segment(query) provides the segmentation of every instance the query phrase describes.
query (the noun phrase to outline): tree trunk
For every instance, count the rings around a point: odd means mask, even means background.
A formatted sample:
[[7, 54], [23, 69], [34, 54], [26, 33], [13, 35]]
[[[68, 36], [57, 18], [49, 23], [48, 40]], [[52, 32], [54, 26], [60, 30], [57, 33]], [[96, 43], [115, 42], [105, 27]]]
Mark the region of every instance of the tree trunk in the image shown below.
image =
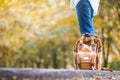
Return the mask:
[[58, 68], [57, 59], [57, 55], [56, 51], [52, 50], [54, 51], [52, 56], [53, 58], [53, 66], [55, 69]]
[[63, 63], [65, 70], [67, 67], [67, 60], [66, 47], [66, 41], [63, 40], [62, 42], [62, 46], [63, 56], [63, 62], [64, 64]]
[[103, 49], [103, 55], [104, 67], [106, 64], [106, 59], [104, 46], [104, 28], [102, 28], [102, 37]]

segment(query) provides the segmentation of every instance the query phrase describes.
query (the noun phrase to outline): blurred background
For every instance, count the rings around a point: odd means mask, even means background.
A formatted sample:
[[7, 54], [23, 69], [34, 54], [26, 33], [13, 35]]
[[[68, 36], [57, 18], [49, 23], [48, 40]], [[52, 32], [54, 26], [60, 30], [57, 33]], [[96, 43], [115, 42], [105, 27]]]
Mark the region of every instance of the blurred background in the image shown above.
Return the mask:
[[[73, 66], [73, 46], [75, 42], [79, 37], [80, 35], [78, 27], [75, 9], [70, 9], [70, 0], [0, 0], [0, 67], [5, 67], [24, 68], [28, 67], [33, 68], [72, 68]], [[98, 15], [94, 17], [94, 26], [96, 30], [96, 33], [100, 36], [103, 41], [103, 60], [104, 58], [103, 65], [105, 67], [110, 67], [114, 69], [115, 70], [120, 70], [120, 0], [101, 0], [99, 8]]]

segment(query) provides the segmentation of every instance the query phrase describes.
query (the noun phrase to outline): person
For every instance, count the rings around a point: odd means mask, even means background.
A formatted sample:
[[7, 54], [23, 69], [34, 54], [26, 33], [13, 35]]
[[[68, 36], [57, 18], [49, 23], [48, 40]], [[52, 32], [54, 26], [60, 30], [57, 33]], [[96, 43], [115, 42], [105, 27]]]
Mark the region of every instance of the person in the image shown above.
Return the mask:
[[76, 8], [76, 12], [78, 21], [79, 29], [81, 34], [87, 34], [85, 33], [95, 34], [95, 30], [93, 24], [93, 15], [94, 17], [97, 13], [100, 1], [101, 0], [71, 0], [70, 3], [70, 8]]

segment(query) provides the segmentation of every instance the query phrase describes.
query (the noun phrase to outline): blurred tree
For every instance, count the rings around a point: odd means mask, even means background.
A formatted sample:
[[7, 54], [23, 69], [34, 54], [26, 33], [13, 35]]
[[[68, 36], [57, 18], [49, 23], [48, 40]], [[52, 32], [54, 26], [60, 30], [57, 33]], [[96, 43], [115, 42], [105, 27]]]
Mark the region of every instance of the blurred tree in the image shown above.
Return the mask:
[[[72, 67], [72, 47], [76, 40], [79, 36], [79, 31], [76, 18], [75, 9], [70, 9], [69, 6], [69, 0], [19, 0], [21, 1], [15, 0], [0, 0], [0, 61], [1, 59], [0, 67], [25, 67], [46, 68], [65, 68]], [[119, 40], [120, 42], [120, 4], [119, 6], [120, 2], [119, 0], [101, 0], [101, 1], [98, 14], [94, 19], [94, 24], [98, 35], [102, 33], [102, 37], [104, 44], [103, 48], [104, 47], [103, 51], [104, 55], [104, 66], [107, 67], [109, 59], [110, 60], [115, 59], [119, 60], [120, 48], [119, 50], [120, 45]]]
[[[119, 1], [115, 0], [111, 0], [105, 1], [101, 0], [101, 5], [100, 3], [101, 7], [100, 5], [99, 16], [101, 17], [99, 17], [102, 21], [100, 22], [102, 29], [101, 27], [102, 31], [102, 39], [104, 44], [103, 46], [103, 50], [104, 66], [107, 67], [108, 65], [108, 61], [113, 59], [112, 58], [111, 56], [110, 58], [110, 54], [114, 54], [114, 57], [118, 57], [119, 55], [120, 54], [119, 49], [118, 46], [120, 46], [120, 44], [115, 44], [119, 42], [117, 41], [120, 41], [119, 36], [120, 38], [120, 34], [119, 32], [120, 28], [119, 24], [120, 26], [120, 20], [118, 19], [119, 15], [118, 16], [119, 12], [118, 9], [120, 9], [118, 4], [119, 4]], [[115, 51], [117, 50], [117, 54], [118, 53], [119, 51], [119, 54], [118, 54], [117, 55]]]

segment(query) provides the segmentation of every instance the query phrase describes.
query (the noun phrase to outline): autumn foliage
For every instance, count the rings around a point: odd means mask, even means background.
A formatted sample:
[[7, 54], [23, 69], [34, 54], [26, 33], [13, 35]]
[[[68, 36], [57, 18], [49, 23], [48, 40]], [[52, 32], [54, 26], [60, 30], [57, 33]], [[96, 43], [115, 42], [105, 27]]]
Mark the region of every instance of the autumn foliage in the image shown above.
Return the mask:
[[[72, 53], [73, 49], [73, 46], [80, 34], [79, 31], [76, 16], [75, 9], [70, 9], [69, 4], [69, 0], [0, 0], [0, 62], [0, 67], [23, 67], [44, 68], [68, 68], [72, 67], [73, 61]], [[104, 66], [106, 67], [116, 62], [120, 65], [120, 1], [118, 0], [101, 0], [100, 6], [99, 8], [98, 15], [94, 17], [94, 26], [96, 30], [96, 33], [100, 36], [103, 41], [103, 52]], [[111, 64], [109, 63], [112, 62]]]

